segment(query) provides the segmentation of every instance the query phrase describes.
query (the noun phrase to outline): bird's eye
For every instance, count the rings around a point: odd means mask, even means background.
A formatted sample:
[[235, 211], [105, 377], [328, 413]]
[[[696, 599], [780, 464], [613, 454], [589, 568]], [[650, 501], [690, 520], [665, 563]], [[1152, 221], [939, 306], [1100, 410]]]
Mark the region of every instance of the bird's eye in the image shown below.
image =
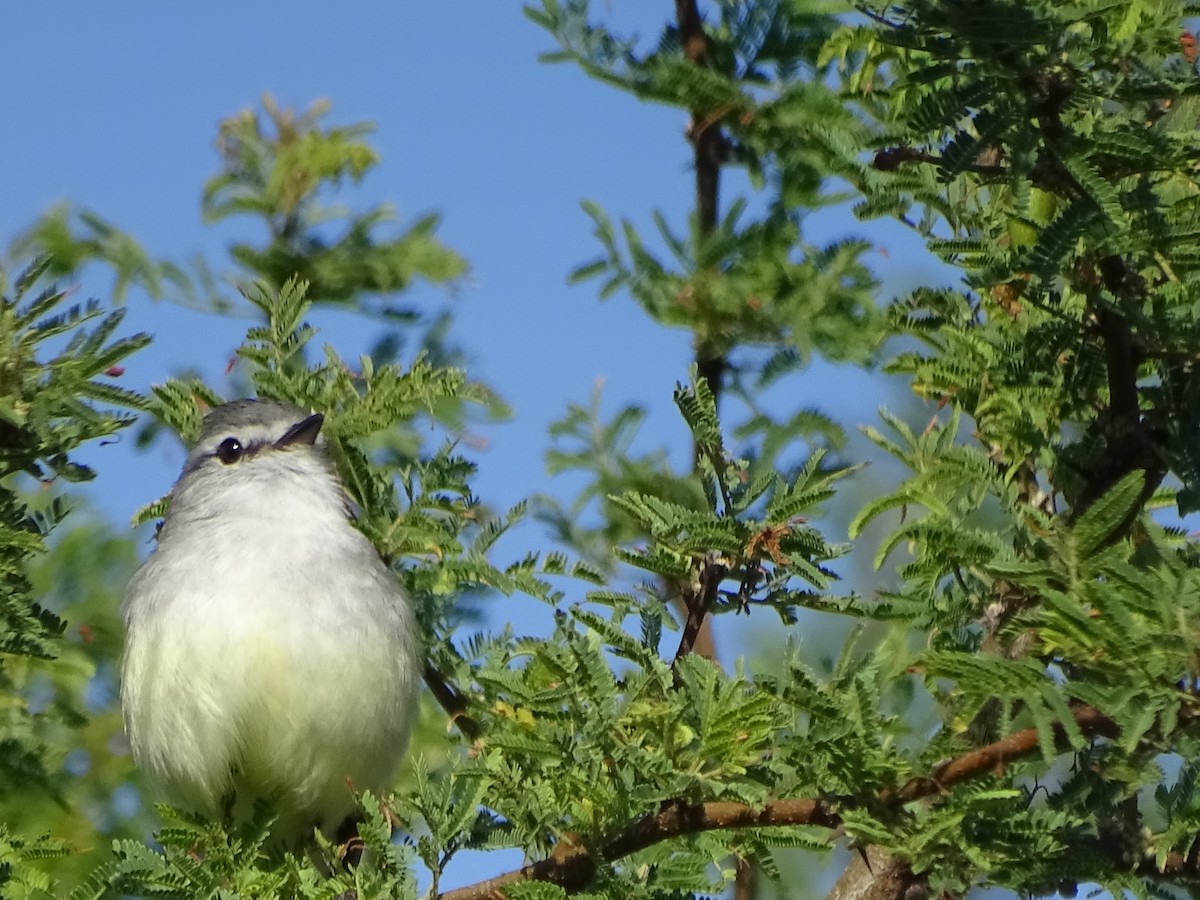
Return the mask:
[[219, 444], [216, 451], [216, 455], [221, 462], [227, 465], [232, 465], [241, 459], [244, 449], [240, 441], [234, 437], [228, 437]]

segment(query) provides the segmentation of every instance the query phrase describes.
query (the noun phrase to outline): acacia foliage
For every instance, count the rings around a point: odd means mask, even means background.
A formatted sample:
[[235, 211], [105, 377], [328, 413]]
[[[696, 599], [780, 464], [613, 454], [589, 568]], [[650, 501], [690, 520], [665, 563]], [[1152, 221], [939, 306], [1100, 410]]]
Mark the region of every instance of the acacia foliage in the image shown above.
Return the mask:
[[124, 310], [106, 310], [99, 302], [69, 303], [67, 292], [38, 285], [48, 263], [42, 259], [10, 281], [1, 278], [0, 313], [0, 696], [4, 697], [3, 727], [0, 731], [0, 807], [6, 812], [0, 824], [0, 887], [9, 883], [34, 891], [49, 889], [53, 882], [33, 861], [67, 855], [69, 834], [46, 835], [38, 832], [47, 808], [78, 797], [63, 766], [64, 747], [73, 745], [86, 717], [77, 691], [93, 670], [93, 661], [57, 611], [52, 597], [34, 593], [34, 562], [47, 551], [47, 538], [71, 507], [62, 495], [47, 497], [29, 493], [28, 484], [72, 483], [96, 478], [96, 471], [78, 461], [76, 454], [81, 445], [117, 434], [134, 422], [134, 411], [145, 407], [144, 398], [115, 384], [123, 361], [149, 342], [148, 334], [116, 335], [125, 316]]
[[[1179, 39], [1192, 6], [1168, 0], [863, 4], [856, 19], [839, 20], [801, 2], [716, 3], [709, 7], [707, 66], [696, 66], [672, 27], [650, 52], [592, 22], [587, 2], [545, 2], [530, 15], [560, 41], [562, 57], [638, 97], [709, 115], [727, 132], [729, 160], [762, 180], [764, 217], [743, 228], [737, 215], [682, 237], [660, 217], [660, 237], [675, 262], [661, 263], [630, 224], [619, 231], [593, 206], [603, 256], [579, 272], [628, 291], [656, 322], [690, 328], [709, 352], [745, 354], [733, 378], [746, 422], [730, 428], [706, 379], [681, 379], [674, 397], [697, 454], [690, 474], [671, 474], [662, 455], [630, 460], [619, 452], [638, 416], [631, 408], [598, 430], [582, 407], [560, 424], [553, 464], [592, 473], [579, 504], [547, 513], [574, 549], [497, 560], [496, 542], [520, 511], [493, 517], [471, 492], [472, 465], [452, 447], [380, 444], [382, 434], [421, 415], [454, 426], [452, 412], [491, 394], [426, 357], [405, 363], [315, 355], [303, 282], [270, 279], [247, 295], [262, 317], [238, 353], [256, 392], [321, 409], [361, 525], [417, 599], [428, 638], [433, 694], [457, 715], [458, 732], [427, 737], [388, 807], [403, 829], [396, 843], [375, 799], [363, 797], [365, 864], [329, 878], [308, 858], [271, 859], [262, 852], [271, 812], [234, 830], [167, 812], [159, 848], [123, 839], [76, 896], [116, 892], [180, 896], [404, 897], [444, 891], [443, 874], [463, 851], [520, 848], [531, 863], [502, 886], [507, 897], [683, 897], [722, 890], [740, 857], [779, 878], [781, 849], [880, 848], [905, 866], [907, 886], [957, 893], [982, 884], [1041, 894], [1087, 881], [1145, 897], [1198, 880], [1197, 693], [1200, 557], [1193, 536], [1150, 510], [1196, 507], [1196, 153], [1196, 45]], [[936, 405], [924, 429], [889, 414], [867, 435], [910, 474], [860, 506], [843, 541], [817, 517], [842, 501], [853, 469], [833, 424], [808, 410], [767, 411], [756, 403], [761, 387], [802, 368], [809, 352], [862, 361], [877, 351], [874, 327], [901, 338], [886, 364]], [[797, 242], [802, 215], [837, 190], [854, 190], [859, 215], [900, 219], [964, 276], [960, 289], [920, 288], [876, 316], [855, 243], [813, 249]], [[690, 652], [695, 619], [768, 606], [790, 628], [801, 610], [872, 624], [847, 643], [831, 673], [815, 671], [797, 643], [768, 671], [724, 670]], [[36, 396], [64, 404], [37, 436], [30, 465], [114, 424], [72, 398], [145, 406], [185, 437], [218, 391], [191, 379], [165, 383], [148, 401], [89, 388], [106, 338], [70, 344], [65, 357], [85, 375]], [[460, 599], [481, 589], [532, 594], [552, 610], [551, 635], [467, 631], [457, 613]], [[64, 850], [31, 834], [3, 834], [0, 877], [35, 892], [50, 883], [30, 859]], [[59, 626], [13, 586], [14, 655], [52, 651]], [[892, 587], [864, 596], [838, 590], [835, 560], [867, 554]], [[37, 544], [16, 544], [31, 520], [22, 515], [3, 525], [13, 573]], [[598, 497], [603, 525], [583, 532], [574, 520]], [[887, 531], [877, 551], [861, 535], [875, 520]], [[445, 892], [447, 897], [487, 896], [489, 885]], [[670, 610], [672, 595], [684, 600], [682, 627]], [[780, 448], [800, 446], [803, 458], [793, 466]]]
[[[899, 719], [877, 722], [877, 738], [918, 771], [1021, 734], [1040, 754], [975, 788], [885, 814], [843, 807], [841, 822], [859, 843], [885, 848], [919, 878], [952, 891], [987, 882], [1034, 892], [1088, 879], [1145, 892], [1158, 880], [1188, 880], [1195, 822], [1166, 828], [1192, 800], [1195, 618], [1193, 542], [1182, 528], [1146, 518], [1151, 508], [1195, 509], [1195, 362], [1196, 44], [1185, 30], [1195, 5], [1183, 3], [860, 3], [851, 19], [835, 25], [808, 3], [718, 3], [707, 6], [706, 53], [688, 53], [682, 19], [649, 45], [615, 34], [592, 18], [588, 3], [550, 1], [529, 13], [560, 42], [556, 56], [626, 91], [689, 111], [692, 128], [724, 129], [731, 165], [743, 165], [767, 188], [760, 205], [798, 217], [849, 184], [861, 219], [892, 217], [921, 235], [935, 254], [962, 271], [964, 288], [921, 288], [891, 304], [885, 315], [887, 334], [910, 339], [886, 364], [939, 406], [923, 430], [890, 415], [866, 434], [912, 473], [903, 483], [869, 500], [852, 520], [849, 536], [861, 554], [863, 525], [883, 517], [888, 532], [871, 562], [899, 576], [898, 586], [866, 598], [789, 594], [798, 604], [887, 622], [920, 639], [920, 654], [886, 642], [865, 658], [888, 669], [877, 712], [904, 707], [905, 673], [919, 674], [938, 711], [932, 739], [920, 739], [919, 704]], [[632, 265], [622, 265], [608, 221], [591, 208], [607, 256], [580, 274], [607, 274], [661, 321], [685, 320], [703, 340], [712, 314], [701, 307], [688, 322], [692, 289], [645, 260], [644, 241], [624, 225]], [[855, 326], [828, 307], [812, 317], [809, 335], [841, 335], [830, 356], [843, 352]], [[690, 269], [699, 283], [752, 269], [703, 256]], [[885, 797], [906, 775], [898, 765], [877, 781], [863, 768], [868, 797]], [[601, 464], [592, 483], [613, 485], [618, 468]], [[643, 485], [661, 460], [648, 458], [634, 474]], [[613, 421], [613, 437], [627, 442], [627, 416]], [[747, 329], [744, 343], [762, 342], [762, 330]], [[807, 274], [818, 296], [827, 282]], [[838, 98], [824, 89], [840, 75]], [[777, 266], [798, 260], [776, 252]], [[1050, 766], [1072, 763], [1069, 777]]]

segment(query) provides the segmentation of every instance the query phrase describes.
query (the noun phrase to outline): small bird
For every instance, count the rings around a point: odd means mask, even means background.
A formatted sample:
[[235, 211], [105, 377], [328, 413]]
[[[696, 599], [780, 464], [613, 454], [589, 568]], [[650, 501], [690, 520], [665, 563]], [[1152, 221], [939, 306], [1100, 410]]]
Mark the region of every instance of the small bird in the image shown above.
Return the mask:
[[419, 635], [409, 600], [373, 546], [351, 523], [348, 502], [321, 433], [324, 417], [281, 402], [240, 399], [209, 411], [173, 491], [156, 547], [130, 582], [123, 607], [127, 638], [122, 667], [121, 702], [133, 758], [151, 786], [167, 802], [215, 818], [248, 816], [256, 800], [266, 800], [277, 814], [271, 840], [294, 847], [319, 828], [331, 836], [354, 810], [353, 789], [385, 790], [403, 755], [417, 711], [417, 691], [422, 668]]

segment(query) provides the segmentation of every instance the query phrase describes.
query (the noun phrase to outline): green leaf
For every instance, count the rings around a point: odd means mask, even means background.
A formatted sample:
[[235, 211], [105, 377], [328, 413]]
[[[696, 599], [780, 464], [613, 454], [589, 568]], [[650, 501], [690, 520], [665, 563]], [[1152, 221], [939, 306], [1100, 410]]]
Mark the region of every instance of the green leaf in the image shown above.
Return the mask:
[[1126, 475], [1088, 508], [1072, 528], [1072, 535], [1081, 557], [1087, 557], [1093, 554], [1123, 526], [1134, 511], [1145, 487], [1145, 473], [1140, 470], [1136, 470]]

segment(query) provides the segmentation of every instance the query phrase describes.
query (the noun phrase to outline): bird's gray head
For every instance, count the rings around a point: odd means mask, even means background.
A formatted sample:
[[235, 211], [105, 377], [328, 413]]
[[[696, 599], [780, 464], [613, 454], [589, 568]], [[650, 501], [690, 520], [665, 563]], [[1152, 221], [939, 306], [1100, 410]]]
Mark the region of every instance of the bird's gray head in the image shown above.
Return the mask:
[[343, 509], [345, 503], [321, 430], [324, 418], [290, 404], [267, 400], [238, 400], [216, 407], [204, 417], [199, 438], [189, 454], [180, 478], [172, 492], [170, 519], [185, 515], [197, 515], [205, 518], [238, 510], [265, 511], [273, 507], [278, 508], [285, 497], [294, 501], [330, 504]]
[[216, 407], [205, 416], [198, 441], [189, 454], [184, 474], [200, 468], [231, 468], [263, 461], [278, 461], [284, 455], [312, 448], [322, 455], [326, 443], [320, 433], [324, 418], [322, 414], [310, 414], [291, 404], [268, 400], [238, 400]]

